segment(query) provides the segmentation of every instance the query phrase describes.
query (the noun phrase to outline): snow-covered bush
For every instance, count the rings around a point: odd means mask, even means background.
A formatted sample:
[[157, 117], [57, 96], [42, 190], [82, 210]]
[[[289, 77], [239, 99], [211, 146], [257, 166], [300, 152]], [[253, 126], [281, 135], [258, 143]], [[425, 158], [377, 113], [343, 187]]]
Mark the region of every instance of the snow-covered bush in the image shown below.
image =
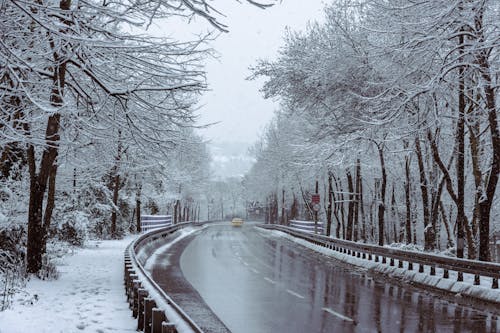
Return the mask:
[[[0, 311], [2, 311], [9, 307], [13, 295], [25, 285], [25, 266], [24, 261], [25, 257], [24, 253], [26, 237], [25, 230], [21, 227], [14, 227], [0, 230]], [[2, 214], [0, 214], [0, 220], [6, 217]]]
[[50, 255], [44, 255], [42, 259], [42, 266], [37, 275], [40, 279], [45, 280], [54, 280], [58, 279], [59, 275], [59, 273], [53, 261], [51, 260]]
[[63, 216], [63, 220], [58, 229], [58, 238], [71, 244], [77, 246], [83, 246], [85, 241], [87, 238], [87, 226], [89, 222], [87, 214], [81, 211], [74, 211], [72, 212], [68, 212]]

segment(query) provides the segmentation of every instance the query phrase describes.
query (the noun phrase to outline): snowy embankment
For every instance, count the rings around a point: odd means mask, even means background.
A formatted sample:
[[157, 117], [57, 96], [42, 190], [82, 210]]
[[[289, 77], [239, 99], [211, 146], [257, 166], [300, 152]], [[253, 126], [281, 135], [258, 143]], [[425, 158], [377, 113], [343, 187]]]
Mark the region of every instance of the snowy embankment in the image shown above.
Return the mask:
[[[162, 291], [159, 291], [159, 287], [150, 282], [145, 275], [146, 273], [150, 279], [151, 270], [157, 262], [158, 257], [169, 249], [172, 245], [206, 226], [200, 227], [186, 227], [177, 231], [172, 234], [172, 238], [161, 238], [146, 245], [140, 249], [136, 255], [138, 261], [146, 271], [137, 270], [136, 273], [144, 287], [148, 292], [150, 297], [156, 301], [157, 307], [163, 310], [170, 323], [175, 324], [176, 330], [183, 333], [192, 333], [193, 331], [186, 322], [173, 307], [173, 300]], [[169, 265], [169, 262], [162, 262], [163, 265]]]
[[481, 278], [480, 285], [474, 285], [474, 275], [470, 274], [464, 274], [464, 282], [457, 282], [457, 273], [450, 271], [448, 279], [442, 278], [443, 270], [436, 267], [436, 276], [431, 276], [429, 270], [428, 266], [423, 273], [419, 273], [416, 269], [412, 270], [408, 270], [408, 263], [404, 262], [404, 268], [400, 268], [381, 263], [355, 257], [319, 246], [277, 230], [272, 230], [271, 233], [278, 237], [283, 237], [316, 251], [335, 258], [342, 261], [374, 272], [388, 275], [402, 280], [408, 283], [434, 288], [441, 291], [452, 293], [459, 297], [465, 296], [475, 298], [483, 301], [500, 303], [500, 289], [491, 289], [492, 282], [492, 278]]
[[121, 240], [115, 240], [91, 242], [84, 248], [79, 250], [73, 255], [66, 255], [56, 264], [59, 275], [58, 280], [46, 281], [33, 278], [29, 281], [26, 287], [26, 293], [18, 294], [11, 308], [0, 313], [0, 333], [17, 333], [96, 332], [100, 333], [111, 332], [135, 332], [137, 325], [128, 306], [123, 285], [123, 258], [124, 250], [135, 236], [131, 236]]

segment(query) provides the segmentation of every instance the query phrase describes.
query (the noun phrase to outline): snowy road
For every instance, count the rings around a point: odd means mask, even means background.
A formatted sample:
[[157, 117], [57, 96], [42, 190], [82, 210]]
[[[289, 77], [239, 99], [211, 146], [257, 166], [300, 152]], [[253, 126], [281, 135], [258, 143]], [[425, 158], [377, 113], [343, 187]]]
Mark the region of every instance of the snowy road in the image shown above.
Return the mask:
[[[422, 332], [495, 332], [500, 329], [498, 314], [493, 314], [488, 311], [460, 305], [419, 291], [407, 286], [403, 287], [392, 281], [388, 281], [351, 268], [280, 237], [273, 236], [257, 229], [248, 224], [241, 228], [233, 227], [228, 224], [206, 228], [184, 243], [181, 258], [172, 262], [178, 262], [184, 277], [198, 292], [209, 307], [232, 332]], [[155, 275], [160, 276], [158, 269]]]

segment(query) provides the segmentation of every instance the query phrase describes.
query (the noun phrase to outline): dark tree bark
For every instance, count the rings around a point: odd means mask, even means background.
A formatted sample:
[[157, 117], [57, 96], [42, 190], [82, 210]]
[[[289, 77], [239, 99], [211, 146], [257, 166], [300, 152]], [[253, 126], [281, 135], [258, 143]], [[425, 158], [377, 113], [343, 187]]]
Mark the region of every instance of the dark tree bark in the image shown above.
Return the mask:
[[429, 250], [433, 250], [435, 247], [435, 236], [434, 231], [430, 222], [430, 209], [429, 204], [428, 183], [427, 178], [422, 151], [421, 149], [420, 140], [419, 136], [415, 136], [415, 149], [418, 163], [420, 180], [420, 186], [422, 201], [423, 216], [424, 228], [424, 249], [428, 251]]
[[337, 221], [336, 236], [337, 238], [341, 238], [341, 231], [342, 233], [342, 238], [345, 239], [345, 221], [344, 198], [344, 191], [340, 177], [338, 180], [333, 174], [336, 189], [338, 194], [335, 203], [334, 215], [335, 215]]
[[293, 220], [297, 218], [298, 212], [298, 201], [296, 197], [295, 193], [292, 192], [293, 197], [292, 202], [292, 204], [290, 210], [290, 220]]
[[[464, 165], [465, 161], [465, 110], [466, 106], [465, 97], [465, 81], [464, 74], [465, 70], [464, 66], [460, 66], [459, 69], [458, 105], [458, 111], [455, 137], [456, 143], [456, 167], [457, 189], [457, 216], [456, 220], [457, 226], [457, 257], [463, 258], [464, 254], [464, 243], [465, 201], [465, 169]], [[459, 51], [461, 59], [462, 60], [464, 40], [464, 28], [460, 28], [462, 33], [459, 36]]]
[[384, 243], [384, 223], [385, 205], [386, 185], [387, 181], [387, 177], [384, 157], [383, 150], [383, 144], [377, 144], [378, 149], [381, 168], [382, 176], [381, 183], [380, 196], [380, 200], [378, 206], [378, 225], [379, 229], [378, 240], [378, 245], [383, 247]]
[[393, 182], [392, 186], [391, 203], [391, 209], [392, 221], [391, 221], [393, 229], [392, 231], [393, 233], [393, 240], [394, 242], [398, 242], [397, 224], [396, 222], [398, 218], [398, 214], [397, 205], [395, 194], [395, 185]]
[[283, 187], [282, 192], [282, 198], [281, 221], [281, 225], [286, 225], [287, 223], [287, 219], [285, 205], [285, 190]]
[[345, 239], [348, 240], [352, 240], [353, 231], [354, 211], [354, 189], [352, 176], [349, 170], [347, 168], [346, 173], [346, 175], [348, 184], [349, 198], [348, 208], [347, 225], [347, 229]]
[[444, 224], [447, 236], [447, 248], [451, 248], [454, 247], [453, 234], [450, 229], [450, 226], [447, 219], [444, 207], [442, 201], [440, 201], [439, 204], [439, 209], [441, 214], [441, 218], [443, 223]]
[[179, 199], [178, 201], [177, 199], [174, 205], [173, 222], [175, 224], [179, 223], [178, 214], [180, 203]]
[[[435, 161], [441, 170], [446, 181], [446, 186], [448, 193], [457, 207], [458, 209], [459, 203], [458, 197], [453, 188], [453, 184], [448, 170], [442, 161], [440, 157], [437, 145], [429, 129], [427, 135], [430, 143], [433, 156]], [[474, 241], [472, 237], [472, 232], [470, 227], [466, 216], [464, 214], [464, 225], [462, 225], [462, 232], [461, 234], [463, 238], [466, 230], [467, 234], [468, 250], [468, 255], [469, 259], [473, 259], [475, 256], [475, 248]], [[457, 242], [458, 240], [458, 229], [457, 230]], [[458, 222], [456, 226], [458, 227]], [[457, 246], [458, 249], [458, 243]]]
[[117, 216], [118, 200], [119, 196], [120, 180], [120, 176], [121, 175], [117, 174], [113, 177], [113, 203], [114, 205], [111, 217], [111, 227], [110, 231], [112, 239], [117, 237]]
[[353, 216], [353, 239], [354, 241], [358, 241], [359, 235], [359, 220], [360, 198], [360, 190], [361, 174], [361, 170], [360, 159], [358, 158], [356, 162], [356, 168], [355, 183], [353, 209], [354, 209]]
[[49, 235], [50, 225], [53, 212], [55, 205], [56, 180], [57, 170], [57, 165], [53, 165], [52, 169], [49, 176], [48, 187], [47, 201], [44, 215], [43, 220], [43, 232], [42, 249], [42, 253], [46, 253], [46, 248], [47, 242]]
[[142, 230], [141, 229], [141, 196], [142, 186], [141, 184], [137, 184], [136, 195], [136, 229], [139, 234]]
[[[35, 150], [33, 145], [29, 144], [27, 149], [30, 178], [30, 194], [28, 216], [27, 263], [27, 273], [36, 273], [42, 268], [42, 257], [45, 247], [44, 243], [46, 238], [45, 231], [43, 224], [43, 206], [44, 196], [47, 190], [49, 178], [52, 172], [57, 171], [56, 167], [60, 137], [59, 132], [61, 114], [55, 113], [48, 117], [47, 126], [45, 132], [45, 147], [42, 154], [39, 167], [37, 172], [36, 163]], [[50, 104], [57, 109], [63, 105], [63, 98], [66, 79], [66, 64], [63, 60], [64, 55], [62, 55], [55, 50], [55, 45], [52, 39], [49, 44], [54, 51], [52, 55], [54, 65], [52, 79], [52, 90], [50, 94]], [[60, 10], [69, 10], [71, 5], [71, 0], [64, 0], [59, 3]], [[62, 21], [62, 25], [68, 24]]]
[[[412, 227], [411, 202], [411, 167], [410, 169], [411, 163], [410, 157], [411, 156], [405, 155], [405, 193], [406, 215], [405, 226], [406, 240], [406, 244], [411, 244], [412, 240], [412, 232], [411, 225]], [[405, 146], [408, 147], [408, 143], [406, 143]]]
[[327, 222], [326, 235], [329, 236], [331, 235], [332, 214], [333, 212], [333, 195], [334, 197], [333, 188], [333, 176], [331, 171], [329, 171], [328, 174], [328, 189], [327, 193], [328, 197], [328, 204], [326, 212], [327, 218]]
[[[488, 117], [488, 121], [490, 132], [490, 137], [492, 148], [492, 161], [485, 185], [485, 192], [479, 204], [480, 215], [479, 232], [479, 260], [486, 261], [490, 261], [489, 238], [491, 209], [500, 175], [500, 131], [498, 125], [496, 102], [495, 87], [491, 78], [491, 70], [488, 58], [491, 48], [478, 48], [477, 60], [483, 81], [482, 85], [485, 96], [485, 101]], [[483, 13], [484, 9], [484, 4], [476, 10], [475, 23], [476, 30], [480, 42], [484, 43]]]
[[361, 238], [365, 244], [367, 240], [366, 237], [366, 219], [364, 207], [363, 184], [363, 179], [361, 173], [361, 166], [359, 162], [358, 164], [359, 169], [358, 172], [358, 206], [360, 211], [362, 223], [361, 230]]

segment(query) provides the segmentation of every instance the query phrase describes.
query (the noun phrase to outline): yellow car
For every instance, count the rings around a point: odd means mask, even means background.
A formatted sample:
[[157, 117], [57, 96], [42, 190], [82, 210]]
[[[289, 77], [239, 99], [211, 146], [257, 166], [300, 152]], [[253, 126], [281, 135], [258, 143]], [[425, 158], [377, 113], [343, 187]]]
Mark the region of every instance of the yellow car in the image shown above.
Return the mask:
[[243, 219], [239, 218], [233, 218], [231, 222], [232, 226], [242, 226], [243, 222]]

